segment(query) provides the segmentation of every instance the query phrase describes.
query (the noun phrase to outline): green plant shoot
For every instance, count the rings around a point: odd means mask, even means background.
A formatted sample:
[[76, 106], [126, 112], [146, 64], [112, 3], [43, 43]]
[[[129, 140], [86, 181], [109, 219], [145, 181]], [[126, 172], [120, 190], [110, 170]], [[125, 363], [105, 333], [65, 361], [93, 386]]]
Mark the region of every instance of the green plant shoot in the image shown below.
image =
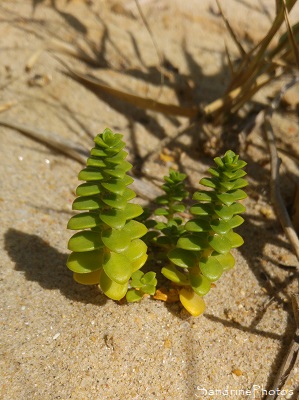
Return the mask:
[[140, 270], [147, 260], [147, 246], [142, 238], [148, 236], [149, 243], [163, 248], [165, 252], [155, 253], [161, 262], [165, 262], [165, 256], [160, 255], [167, 252], [166, 263], [161, 272], [164, 276], [178, 288], [179, 298], [182, 304], [191, 315], [198, 316], [205, 310], [205, 304], [203, 298], [209, 291], [213, 282], [217, 281], [224, 271], [231, 269], [235, 263], [231, 250], [244, 244], [242, 237], [233, 230], [244, 222], [240, 215], [246, 209], [239, 201], [246, 198], [246, 193], [241, 189], [247, 185], [244, 168], [246, 164], [230, 149], [222, 158], [218, 157], [214, 159], [216, 166], [208, 170], [211, 177], [201, 179], [200, 184], [209, 189], [198, 191], [192, 196], [196, 203], [190, 207], [191, 218], [187, 222], [179, 215], [185, 211], [184, 202], [189, 194], [184, 185], [186, 175], [172, 170], [164, 179], [165, 183], [162, 187], [165, 194], [157, 198], [157, 203], [160, 207], [156, 209], [155, 215], [164, 217], [165, 222], [157, 222], [148, 218], [150, 213], [145, 213], [140, 205], [131, 202], [136, 196], [135, 192], [128, 187], [134, 180], [126, 173], [133, 167], [126, 159], [128, 154], [123, 149], [125, 144], [122, 140], [123, 135], [106, 130], [94, 138], [95, 146], [91, 151], [85, 167], [78, 175], [78, 179], [85, 182], [78, 186], [72, 208], [80, 212], [69, 219], [68, 228], [77, 231], [69, 240], [68, 247], [71, 252], [67, 261], [67, 266], [74, 274], [74, 279], [80, 283], [90, 285], [97, 284], [106, 296], [114, 300], [119, 300], [125, 297], [128, 302], [138, 301], [146, 295], [153, 296], [156, 292], [157, 281], [155, 272], [144, 273]]
[[163, 206], [155, 210], [155, 215], [160, 216], [164, 216], [167, 222], [158, 222], [153, 228], [161, 233], [161, 234], [155, 238], [156, 245], [173, 247], [182, 234], [184, 229], [183, 225], [183, 220], [177, 213], [184, 213], [186, 206], [182, 203], [189, 195], [188, 191], [186, 190], [184, 182], [186, 178], [186, 175], [170, 169], [169, 176], [164, 177], [165, 184], [161, 185], [166, 195], [159, 196], [156, 200], [156, 204]]
[[204, 312], [205, 306], [202, 297], [209, 292], [212, 283], [219, 279], [223, 272], [232, 268], [235, 263], [231, 250], [243, 244], [243, 238], [233, 230], [242, 224], [244, 220], [239, 214], [245, 212], [245, 207], [238, 201], [247, 197], [246, 193], [241, 189], [247, 185], [247, 181], [243, 177], [247, 174], [243, 169], [246, 164], [244, 161], [239, 160], [239, 156], [232, 151], [227, 151], [223, 158], [218, 157], [214, 159], [216, 166], [207, 170], [212, 177], [201, 179], [200, 183], [211, 190], [198, 190], [192, 197], [197, 202], [189, 209], [192, 217], [184, 226], [185, 232], [181, 235], [176, 244], [176, 248], [171, 250], [168, 255], [170, 264], [162, 268], [162, 274], [177, 285], [182, 286], [179, 293], [181, 302], [190, 314], [196, 316]]
[[102, 134], [95, 136], [95, 147], [90, 151], [90, 156], [87, 160], [87, 166], [78, 174], [78, 179], [86, 182], [78, 186], [76, 192], [77, 197], [73, 203], [73, 210], [84, 211], [74, 216], [69, 220], [68, 229], [81, 231], [72, 236], [68, 243], [68, 248], [73, 252], [68, 256], [67, 267], [74, 272], [74, 279], [78, 282], [84, 284], [98, 284], [103, 292], [111, 299], [120, 300], [126, 295], [131, 276], [143, 266], [147, 258], [147, 245], [140, 239], [147, 231], [145, 225], [133, 219], [144, 212], [141, 206], [130, 202], [136, 195], [134, 191], [127, 187], [134, 181], [127, 173], [133, 166], [126, 160], [127, 154], [123, 149], [125, 145], [120, 134], [115, 134], [108, 128]]

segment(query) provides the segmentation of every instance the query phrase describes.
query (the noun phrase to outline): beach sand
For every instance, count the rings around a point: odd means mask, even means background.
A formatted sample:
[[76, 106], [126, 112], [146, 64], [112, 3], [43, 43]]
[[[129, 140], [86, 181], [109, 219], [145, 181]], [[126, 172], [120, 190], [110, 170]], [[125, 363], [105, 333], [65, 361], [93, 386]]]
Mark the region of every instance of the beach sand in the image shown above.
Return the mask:
[[[259, 399], [270, 388], [295, 329], [290, 295], [297, 290], [293, 266], [298, 264], [270, 203], [269, 184], [270, 171], [268, 150], [261, 132], [257, 129], [250, 135], [245, 156], [249, 184], [245, 222], [238, 231], [244, 238], [245, 244], [234, 252], [236, 267], [224, 274], [205, 298], [207, 306], [205, 313], [197, 318], [190, 317], [178, 303], [170, 304], [145, 298], [141, 303], [120, 304], [105, 297], [97, 287], [79, 285], [73, 281], [72, 274], [66, 267], [67, 243], [72, 233], [65, 228], [73, 212], [71, 208], [82, 164], [12, 128], [0, 126], [1, 220], [0, 272], [1, 276], [1, 400], [29, 399], [120, 400], [144, 399], [148, 400], [235, 399]], [[86, 1], [56, 1], [56, 10], [49, 2], [21, 1], [1, 1], [0, 9], [1, 73], [1, 105], [15, 102], [13, 106], [0, 114], [0, 120], [16, 122], [54, 133], [87, 149], [92, 147], [93, 137], [108, 127], [123, 134], [135, 174], [151, 177], [160, 182], [170, 166], [182, 164], [194, 189], [198, 188], [198, 182], [212, 162], [213, 146], [205, 154], [199, 147], [201, 132], [188, 131], [161, 149], [161, 141], [174, 137], [188, 121], [185, 117], [168, 116], [139, 108], [101, 92], [96, 93], [70, 77], [59, 59], [82, 73], [89, 73], [121, 90], [169, 103], [183, 97], [186, 107], [195, 102], [209, 102], [220, 96], [229, 81], [224, 43], [225, 39], [234, 58], [238, 54], [218, 13], [215, 1], [139, 1], [161, 53], [167, 58], [169, 75], [161, 95], [160, 86], [159, 57], [134, 2]], [[263, 1], [243, 2], [229, 0], [222, 5], [238, 35], [249, 47], [258, 41], [270, 25], [275, 2]], [[284, 134], [291, 144], [298, 143], [298, 118], [285, 118], [280, 115], [274, 120], [278, 135]], [[280, 399], [296, 399], [299, 379], [298, 361], [286, 382], [287, 394]], [[61, 44], [66, 42], [71, 46], [99, 63], [94, 66], [67, 53]], [[289, 202], [293, 186], [286, 169], [282, 167], [284, 195]], [[298, 163], [289, 161], [293, 179], [298, 179]], [[298, 20], [299, 11], [297, 5], [293, 17]]]

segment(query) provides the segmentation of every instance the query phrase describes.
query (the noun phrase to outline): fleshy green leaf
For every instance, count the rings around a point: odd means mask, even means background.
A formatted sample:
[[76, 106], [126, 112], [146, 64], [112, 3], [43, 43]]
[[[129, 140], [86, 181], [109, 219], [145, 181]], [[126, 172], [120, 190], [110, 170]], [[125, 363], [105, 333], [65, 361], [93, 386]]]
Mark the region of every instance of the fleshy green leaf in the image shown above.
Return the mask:
[[127, 257], [122, 254], [112, 252], [109, 254], [104, 254], [103, 268], [107, 276], [113, 281], [121, 285], [122, 285], [129, 281], [132, 271], [131, 264]]
[[174, 211], [173, 212], [181, 213], [184, 212], [186, 207], [182, 204], [176, 204], [178, 205], [174, 205], [170, 208]]
[[124, 183], [122, 183], [122, 179], [112, 179], [114, 180], [109, 180], [109, 182], [104, 182], [102, 183], [102, 187], [108, 191], [117, 195], [122, 195], [126, 187]]
[[126, 218], [126, 220], [132, 219], [137, 217], [143, 213], [143, 210], [141, 206], [137, 204], [132, 203], [128, 203], [123, 212]]
[[78, 186], [76, 190], [76, 195], [79, 196], [89, 196], [99, 194], [101, 193], [101, 187], [100, 183], [88, 182], [87, 182]]
[[126, 216], [123, 210], [110, 209], [108, 210], [103, 210], [100, 215], [100, 219], [106, 224], [112, 228], [117, 229], [122, 229], [124, 226], [126, 222]]
[[247, 186], [248, 184], [247, 180], [240, 178], [240, 179], [235, 180], [237, 181], [233, 181], [234, 185], [233, 188], [236, 189], [242, 188]]
[[74, 272], [73, 277], [75, 281], [81, 284], [88, 285], [94, 285], [99, 283], [100, 278], [100, 274], [101, 270], [97, 270], [93, 272], [81, 274], [83, 273], [78, 273]]
[[233, 171], [223, 171], [222, 170], [221, 175], [223, 175], [231, 180], [235, 180], [241, 178], [247, 174], [244, 170], [240, 169], [239, 170]]
[[190, 278], [190, 283], [195, 293], [200, 296], [203, 296], [208, 293], [211, 287], [211, 281], [205, 276], [201, 274], [190, 274], [189, 280]]
[[93, 156], [102, 157], [106, 157], [106, 154], [104, 150], [97, 148], [99, 147], [95, 147], [91, 149], [90, 154]]
[[216, 257], [214, 257], [211, 255], [207, 260], [203, 261], [200, 262], [200, 269], [203, 275], [211, 281], [215, 281], [219, 279], [223, 272], [223, 268], [221, 264]]
[[122, 161], [127, 157], [128, 153], [125, 151], [121, 150], [119, 153], [114, 156], [105, 158], [105, 162], [106, 164], [109, 163], [115, 165], [121, 164]]
[[189, 283], [189, 281], [186, 275], [179, 271], [177, 269], [174, 265], [170, 264], [162, 268], [161, 272], [166, 278], [175, 283], [179, 285], [188, 285]]
[[[127, 185], [126, 184], [125, 179], [111, 179], [107, 182], [105, 182], [101, 183], [101, 186], [108, 191], [119, 195], [122, 195]], [[129, 184], [133, 182], [128, 183]]]
[[128, 247], [123, 253], [131, 262], [135, 261], [141, 257], [146, 254], [147, 250], [147, 246], [146, 245], [143, 241], [139, 239], [136, 239], [131, 242], [130, 243]]
[[159, 209], [156, 209], [154, 213], [156, 214], [154, 215], [161, 216], [166, 216], [170, 213], [169, 212], [167, 209], [161, 208], [157, 208]]
[[197, 295], [193, 290], [190, 290], [186, 288], [182, 288], [179, 293], [179, 297], [181, 302], [184, 307], [192, 316], [196, 317], [203, 313], [205, 310], [205, 303], [202, 297]]
[[147, 260], [148, 256], [149, 255], [145, 254], [131, 262], [132, 273], [140, 269], [144, 265]]
[[114, 252], [119, 253], [124, 251], [128, 249], [131, 242], [130, 236], [125, 232], [122, 230], [113, 229], [110, 229], [102, 231], [101, 237], [104, 244], [109, 249]]
[[141, 290], [146, 294], [153, 296], [155, 294], [156, 290], [156, 284], [154, 285], [146, 284], [148, 285], [144, 285]]
[[162, 205], [167, 205], [169, 202], [168, 197], [166, 195], [162, 195], [162, 196], [157, 197], [155, 201], [156, 201], [157, 204]]
[[215, 179], [211, 178], [202, 178], [199, 183], [204, 186], [209, 187], [215, 189], [218, 187], [217, 182]]
[[231, 231], [226, 234], [227, 239], [230, 241], [232, 249], [233, 248], [239, 247], [244, 244], [244, 240], [243, 239], [240, 235], [236, 233], [231, 230]]
[[96, 251], [84, 252], [86, 253], [72, 252], [68, 257], [67, 266], [71, 271], [79, 273], [88, 273], [102, 268], [103, 262], [103, 252], [100, 250], [94, 250]]
[[220, 189], [224, 190], [223, 189], [224, 187], [225, 191], [228, 191], [234, 189], [234, 182], [228, 181], [221, 181], [220, 184]]
[[154, 285], [154, 287], [157, 283], [156, 274], [157, 273], [150, 271], [146, 273], [145, 273], [142, 279], [143, 283], [147, 285]]
[[85, 252], [95, 250], [100, 248], [104, 246], [103, 245], [99, 232], [93, 231], [82, 231], [73, 235], [70, 239], [68, 243], [68, 249], [75, 252]]
[[195, 215], [204, 216], [209, 216], [213, 214], [213, 207], [209, 204], [194, 204], [190, 209], [191, 214]]
[[158, 223], [156, 222], [155, 226], [154, 226], [156, 230], [160, 230], [161, 231], [168, 226], [167, 225], [167, 224], [163, 222], [158, 222]]
[[172, 263], [173, 262], [176, 265], [183, 268], [190, 268], [194, 267], [197, 263], [197, 256], [194, 252], [178, 248], [175, 248], [168, 253], [168, 257]]
[[73, 230], [78, 230], [90, 228], [98, 226], [101, 222], [97, 213], [87, 212], [75, 215], [70, 219], [68, 223], [67, 228]]
[[135, 272], [131, 275], [131, 286], [136, 287], [134, 288], [138, 287], [138, 288], [142, 286], [141, 279], [144, 275], [145, 274], [141, 271], [139, 270]]
[[187, 231], [194, 232], [206, 232], [210, 230], [210, 225], [208, 221], [201, 219], [192, 219], [194, 220], [189, 221], [185, 224], [185, 228]]
[[102, 207], [102, 203], [99, 197], [100, 196], [85, 196], [83, 197], [79, 197], [75, 199], [72, 205], [72, 209], [75, 210], [93, 210], [98, 209]]
[[231, 241], [227, 238], [227, 234], [225, 235], [220, 235], [216, 234], [210, 237], [209, 237], [208, 241], [211, 247], [219, 253], [226, 253], [230, 251], [232, 247]]
[[221, 220], [213, 220], [211, 223], [211, 227], [214, 232], [218, 234], [225, 234], [229, 231], [231, 230], [231, 226], [230, 226], [229, 222], [228, 222]]
[[233, 216], [233, 215], [245, 212], [246, 210], [245, 206], [240, 203], [234, 203], [229, 206], [223, 205], [216, 205], [215, 208], [215, 213], [221, 218], [226, 221], [230, 220]]
[[240, 189], [236, 189], [238, 190], [234, 190], [230, 193], [216, 194], [217, 198], [223, 203], [228, 206], [232, 204], [237, 201], [244, 199], [247, 197], [247, 194], [243, 191]]
[[136, 302], [141, 300], [144, 294], [142, 291], [133, 289], [130, 289], [126, 294], [126, 298], [127, 302]]
[[122, 210], [126, 205], [127, 203], [127, 199], [121, 195], [118, 195], [114, 193], [106, 193], [102, 198], [102, 200], [104, 203], [112, 208], [118, 209]]
[[121, 179], [125, 176], [126, 172], [130, 170], [133, 166], [128, 161], [124, 160], [120, 164], [113, 168], [109, 169], [104, 169], [103, 172], [104, 173], [115, 178]]
[[207, 172], [208, 172], [213, 176], [218, 178], [220, 177], [220, 173], [217, 169], [212, 167], [213, 168], [209, 168]]
[[216, 157], [215, 159], [214, 157], [214, 161], [218, 167], [222, 168], [224, 167], [224, 163], [220, 157]]
[[193, 200], [197, 201], [202, 202], [212, 203], [215, 199], [215, 193], [212, 191], [202, 191], [204, 190], [196, 192], [195, 192], [193, 196]]
[[79, 180], [88, 181], [99, 181], [103, 179], [104, 178], [102, 174], [98, 169], [92, 167], [89, 167], [82, 169], [79, 174], [78, 177]]
[[242, 216], [236, 215], [230, 219], [227, 223], [228, 223], [231, 229], [233, 229], [241, 225], [244, 221], [245, 220], [241, 217]]
[[191, 234], [184, 236], [180, 237], [177, 243], [177, 248], [183, 249], [187, 250], [198, 251], [202, 250], [207, 247], [207, 242], [206, 235], [204, 232], [203, 234], [199, 234], [195, 235], [196, 234]]
[[139, 222], [134, 220], [131, 220], [127, 222], [124, 227], [123, 230], [124, 231], [130, 236], [131, 240], [140, 238], [146, 234], [148, 230], [145, 225]]
[[106, 167], [106, 165], [103, 159], [96, 157], [89, 157], [87, 160], [86, 165], [91, 167], [104, 168]]
[[128, 288], [128, 284], [127, 282], [123, 284], [119, 284], [110, 279], [107, 275], [104, 270], [101, 270], [100, 277], [99, 286], [106, 296], [114, 300], [121, 300], [126, 294]]
[[226, 271], [234, 267], [235, 263], [235, 260], [232, 254], [228, 252], [229, 253], [221, 254], [212, 254], [219, 262], [221, 265], [224, 271]]
[[125, 143], [124, 142], [120, 142], [117, 146], [115, 146], [112, 148], [107, 148], [106, 147], [105, 152], [108, 157], [111, 157], [117, 154], [125, 147]]

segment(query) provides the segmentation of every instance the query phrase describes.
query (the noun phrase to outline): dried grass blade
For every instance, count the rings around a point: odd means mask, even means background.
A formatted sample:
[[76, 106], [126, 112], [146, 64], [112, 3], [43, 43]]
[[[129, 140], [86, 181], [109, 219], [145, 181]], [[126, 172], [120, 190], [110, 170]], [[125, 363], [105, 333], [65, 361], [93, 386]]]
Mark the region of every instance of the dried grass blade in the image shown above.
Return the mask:
[[78, 144], [74, 144], [58, 135], [52, 132], [44, 131], [46, 130], [41, 129], [17, 122], [4, 119], [0, 119], [0, 125], [6, 126], [17, 130], [48, 146], [57, 150], [84, 164], [86, 160], [88, 153], [82, 146]]
[[[190, 108], [178, 106], [170, 104], [161, 103], [152, 99], [145, 98], [122, 91], [114, 88], [103, 83], [96, 78], [87, 76], [68, 67], [67, 67], [72, 77], [82, 82], [87, 85], [90, 85], [94, 88], [109, 94], [119, 99], [127, 102], [141, 108], [163, 113], [173, 115], [190, 118], [195, 117], [200, 111], [196, 108]], [[67, 65], [63, 63], [65, 66]]]
[[[237, 101], [238, 96], [241, 96], [244, 91], [244, 86], [239, 86], [231, 91], [224, 97], [213, 102], [204, 107], [203, 111], [206, 115], [210, 115], [220, 111], [227, 106], [231, 106], [231, 104]], [[269, 77], [268, 74], [264, 74], [259, 76], [251, 86], [251, 92], [249, 91], [246, 95], [246, 100], [251, 97], [254, 93], [271, 81], [274, 77]], [[249, 96], [250, 92], [252, 94]], [[242, 96], [241, 100], [244, 98]]]
[[[15, 129], [25, 134], [51, 148], [53, 148], [84, 165], [89, 154], [89, 151], [78, 144], [74, 143], [70, 140], [66, 140], [53, 132], [49, 132], [42, 129], [16, 122], [3, 119], [0, 119], [0, 125], [6, 126], [10, 128]], [[134, 177], [134, 181], [130, 187], [141, 197], [147, 200], [153, 200], [162, 193], [161, 189], [155, 186], [152, 182]]]
[[[265, 62], [265, 54], [270, 43], [281, 26], [284, 20], [284, 9], [279, 7], [279, 11], [274, 20], [267, 34], [259, 43], [256, 47], [256, 53], [250, 61], [244, 63], [242, 62], [240, 67], [236, 74], [234, 81], [231, 83], [230, 88], [234, 88], [237, 86], [241, 86], [251, 78], [252, 79], [259, 75]], [[298, 0], [289, 0], [287, 6], [288, 10], [290, 11]]]
[[241, 56], [243, 57], [246, 56], [246, 52], [238, 39], [229, 22], [225, 16], [220, 5], [219, 0], [216, 0], [217, 5], [222, 18], [229, 32], [239, 51]]
[[228, 48], [226, 42], [225, 44], [225, 50], [228, 62], [229, 69], [232, 77], [235, 75], [233, 64], [230, 56]]
[[285, 0], [283, 0], [283, 4], [285, 20], [286, 22], [288, 35], [291, 46], [293, 53], [298, 69], [299, 69], [299, 53], [298, 48], [294, 34], [292, 28], [291, 28], [289, 19], [288, 12], [285, 2]]

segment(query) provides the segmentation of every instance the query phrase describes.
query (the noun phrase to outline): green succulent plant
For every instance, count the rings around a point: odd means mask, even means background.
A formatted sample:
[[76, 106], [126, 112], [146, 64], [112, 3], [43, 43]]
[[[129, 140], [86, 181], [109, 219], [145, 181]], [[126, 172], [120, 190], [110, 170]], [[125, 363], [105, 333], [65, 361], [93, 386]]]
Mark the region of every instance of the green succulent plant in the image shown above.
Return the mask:
[[126, 160], [127, 154], [122, 135], [105, 128], [103, 133], [96, 136], [86, 166], [78, 175], [78, 179], [85, 182], [79, 185], [76, 190], [77, 198], [73, 201], [72, 209], [80, 212], [69, 219], [68, 228], [77, 231], [69, 240], [68, 247], [71, 252], [66, 263], [77, 282], [89, 285], [97, 284], [106, 296], [114, 300], [119, 300], [125, 297], [128, 302], [138, 301], [146, 295], [155, 296], [157, 282], [156, 273], [152, 271], [145, 273], [140, 270], [147, 260], [147, 246], [144, 241], [147, 236], [150, 243], [163, 249], [161, 253], [156, 253], [156, 258], [160, 256], [160, 263], [167, 261], [162, 269], [162, 274], [179, 288], [179, 297], [182, 304], [192, 316], [196, 316], [202, 313], [205, 308], [203, 297], [210, 289], [213, 282], [219, 279], [223, 272], [232, 268], [235, 262], [231, 250], [243, 244], [243, 238], [233, 230], [244, 222], [239, 214], [245, 212], [245, 207], [238, 201], [246, 198], [246, 193], [241, 189], [248, 184], [243, 177], [247, 174], [243, 169], [246, 163], [239, 160], [238, 155], [229, 150], [222, 158], [218, 157], [214, 159], [216, 166], [208, 170], [211, 177], [202, 179], [199, 183], [210, 190], [199, 190], [192, 197], [197, 202], [190, 207], [191, 218], [186, 223], [180, 214], [185, 211], [184, 201], [189, 195], [184, 183], [187, 175], [171, 170], [164, 179], [165, 183], [162, 188], [166, 193], [155, 200], [160, 207], [155, 210], [155, 215], [164, 217], [164, 221], [158, 222], [149, 218], [151, 214], [148, 210], [144, 212], [141, 206], [131, 202], [136, 196], [135, 192], [127, 187], [134, 181], [127, 173], [133, 166]]
[[241, 189], [247, 185], [247, 181], [243, 177], [247, 174], [243, 169], [246, 164], [230, 149], [222, 158], [218, 157], [214, 159], [216, 167], [208, 169], [211, 177], [201, 179], [200, 184], [211, 190], [198, 190], [192, 197], [197, 202], [189, 209], [192, 217], [184, 226], [185, 231], [178, 240], [175, 248], [168, 253], [168, 257], [171, 263], [162, 268], [162, 274], [171, 281], [182, 287], [180, 291], [180, 299], [184, 307], [194, 316], [201, 314], [205, 307], [202, 297], [209, 292], [212, 283], [219, 279], [223, 272], [232, 268], [235, 263], [231, 250], [243, 244], [243, 238], [233, 230], [242, 224], [244, 220], [239, 214], [245, 212], [245, 207], [238, 201], [247, 197], [246, 193]]
[[128, 302], [133, 302], [138, 301], [146, 294], [150, 295], [154, 295], [156, 291], [157, 280], [156, 277], [156, 273], [150, 271], [145, 274], [139, 270], [132, 274], [130, 285], [131, 287], [126, 294], [126, 298]]
[[165, 194], [156, 198], [156, 204], [163, 206], [155, 210], [155, 215], [162, 216], [166, 219], [166, 222], [159, 222], [155, 224], [154, 229], [162, 234], [156, 236], [155, 241], [157, 245], [171, 247], [175, 245], [177, 241], [182, 234], [184, 229], [183, 224], [183, 220], [177, 213], [184, 213], [186, 206], [182, 203], [189, 196], [189, 192], [186, 190], [184, 182], [186, 178], [185, 174], [170, 169], [169, 175], [164, 177], [165, 184], [162, 185], [162, 189], [164, 190]]
[[72, 208], [79, 211], [85, 211], [73, 216], [69, 221], [67, 228], [80, 231], [72, 236], [68, 243], [68, 248], [73, 252], [68, 256], [67, 267], [74, 272], [74, 279], [78, 282], [84, 284], [98, 284], [103, 292], [111, 299], [120, 300], [126, 295], [131, 276], [143, 266], [147, 258], [147, 245], [140, 239], [147, 231], [145, 225], [133, 219], [143, 213], [142, 206], [129, 202], [137, 195], [128, 187], [134, 180], [126, 173], [133, 167], [126, 159], [128, 153], [123, 150], [125, 144], [122, 140], [123, 136], [108, 129], [95, 137], [95, 147], [90, 151], [90, 156], [87, 160], [87, 166], [78, 174], [78, 179], [86, 182], [78, 186], [76, 192], [77, 197], [74, 201]]

